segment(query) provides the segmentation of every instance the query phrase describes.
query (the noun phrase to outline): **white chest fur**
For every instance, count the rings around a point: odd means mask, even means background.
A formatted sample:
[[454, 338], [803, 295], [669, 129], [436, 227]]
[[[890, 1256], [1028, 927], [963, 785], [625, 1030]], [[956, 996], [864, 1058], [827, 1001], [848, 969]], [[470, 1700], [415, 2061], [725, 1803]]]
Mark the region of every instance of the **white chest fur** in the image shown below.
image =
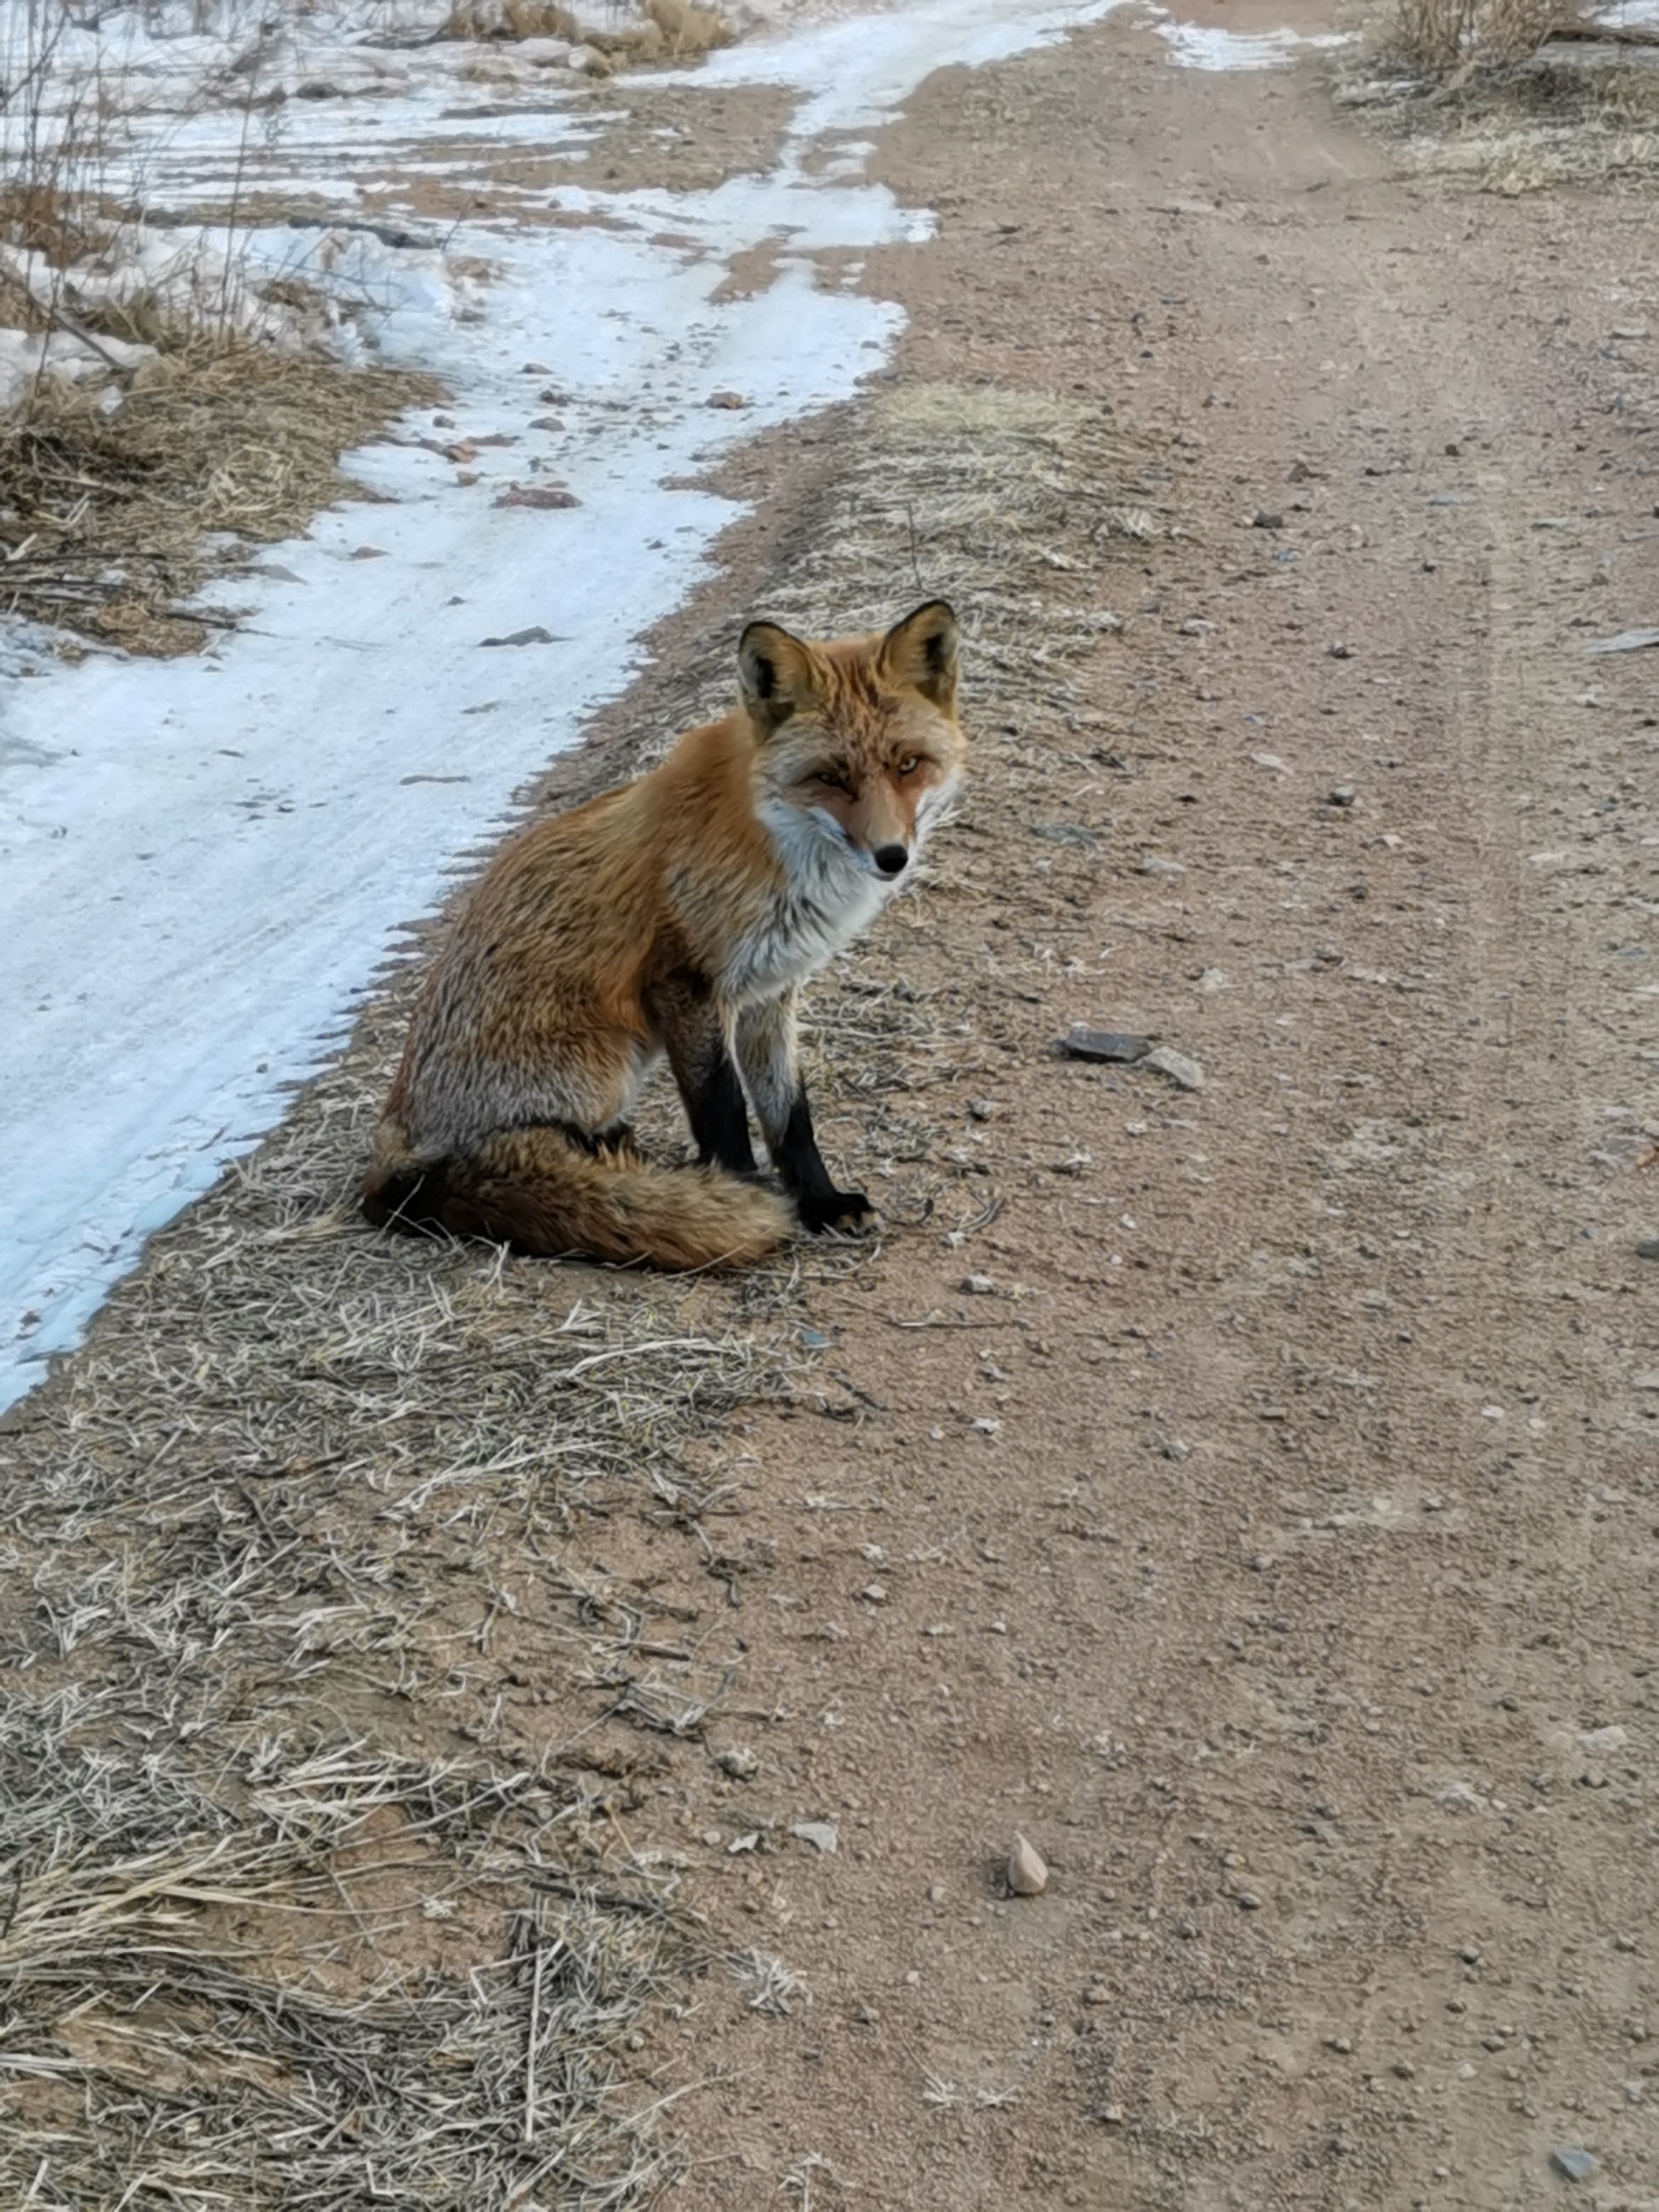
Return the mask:
[[720, 980], [724, 994], [735, 1002], [773, 997], [802, 981], [825, 964], [870, 926], [900, 886], [878, 875], [867, 858], [855, 853], [829, 819], [780, 802], [771, 802], [760, 810], [784, 869], [784, 881], [754, 927], [741, 942]]

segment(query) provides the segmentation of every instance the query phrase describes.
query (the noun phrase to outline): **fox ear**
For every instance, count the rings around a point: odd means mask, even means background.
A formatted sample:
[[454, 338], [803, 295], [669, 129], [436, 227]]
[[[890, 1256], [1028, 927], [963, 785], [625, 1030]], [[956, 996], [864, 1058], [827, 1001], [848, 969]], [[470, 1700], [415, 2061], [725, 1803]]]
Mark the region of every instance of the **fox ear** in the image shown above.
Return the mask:
[[945, 600], [933, 600], [915, 610], [892, 628], [883, 639], [878, 654], [878, 667], [890, 680], [915, 690], [948, 714], [954, 708], [958, 668], [958, 631], [953, 610]]
[[815, 697], [820, 687], [814, 658], [808, 646], [772, 622], [760, 621], [749, 623], [739, 640], [738, 661], [744, 704], [756, 724], [765, 732], [773, 731]]

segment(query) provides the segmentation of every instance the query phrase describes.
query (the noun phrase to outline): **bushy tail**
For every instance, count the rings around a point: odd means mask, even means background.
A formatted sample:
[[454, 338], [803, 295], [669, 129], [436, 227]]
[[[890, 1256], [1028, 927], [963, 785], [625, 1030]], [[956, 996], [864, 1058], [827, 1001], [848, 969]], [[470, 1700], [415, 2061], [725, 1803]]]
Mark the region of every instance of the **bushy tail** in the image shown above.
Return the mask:
[[538, 1127], [490, 1136], [467, 1157], [423, 1166], [400, 1150], [392, 1132], [383, 1129], [375, 1162], [362, 1186], [363, 1212], [374, 1224], [504, 1241], [522, 1252], [549, 1256], [582, 1254], [618, 1264], [642, 1261], [674, 1272], [752, 1263], [776, 1248], [792, 1232], [792, 1212], [781, 1199], [714, 1169], [665, 1169], [624, 1152], [585, 1151], [556, 1127]]

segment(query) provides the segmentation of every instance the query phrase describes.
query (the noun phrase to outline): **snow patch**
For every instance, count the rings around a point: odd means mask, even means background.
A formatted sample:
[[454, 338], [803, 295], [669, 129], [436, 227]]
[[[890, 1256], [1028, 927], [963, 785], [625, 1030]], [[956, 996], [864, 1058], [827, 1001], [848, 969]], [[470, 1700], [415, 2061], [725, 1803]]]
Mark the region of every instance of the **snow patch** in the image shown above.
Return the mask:
[[1179, 65], [1212, 71], [1260, 71], [1285, 65], [1306, 52], [1333, 48], [1346, 42], [1343, 33], [1308, 35], [1286, 28], [1252, 33], [1237, 33], [1217, 27], [1160, 21], [1155, 27], [1172, 48], [1171, 59]]

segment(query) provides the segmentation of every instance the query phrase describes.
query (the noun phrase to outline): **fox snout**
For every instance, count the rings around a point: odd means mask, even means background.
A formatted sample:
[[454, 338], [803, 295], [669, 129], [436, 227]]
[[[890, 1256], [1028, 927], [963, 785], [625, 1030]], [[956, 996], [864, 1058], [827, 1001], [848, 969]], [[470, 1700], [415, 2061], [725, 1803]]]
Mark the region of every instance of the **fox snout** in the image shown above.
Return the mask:
[[896, 878], [904, 872], [909, 859], [908, 850], [902, 842], [888, 842], [875, 848], [871, 855], [877, 869], [884, 878]]

